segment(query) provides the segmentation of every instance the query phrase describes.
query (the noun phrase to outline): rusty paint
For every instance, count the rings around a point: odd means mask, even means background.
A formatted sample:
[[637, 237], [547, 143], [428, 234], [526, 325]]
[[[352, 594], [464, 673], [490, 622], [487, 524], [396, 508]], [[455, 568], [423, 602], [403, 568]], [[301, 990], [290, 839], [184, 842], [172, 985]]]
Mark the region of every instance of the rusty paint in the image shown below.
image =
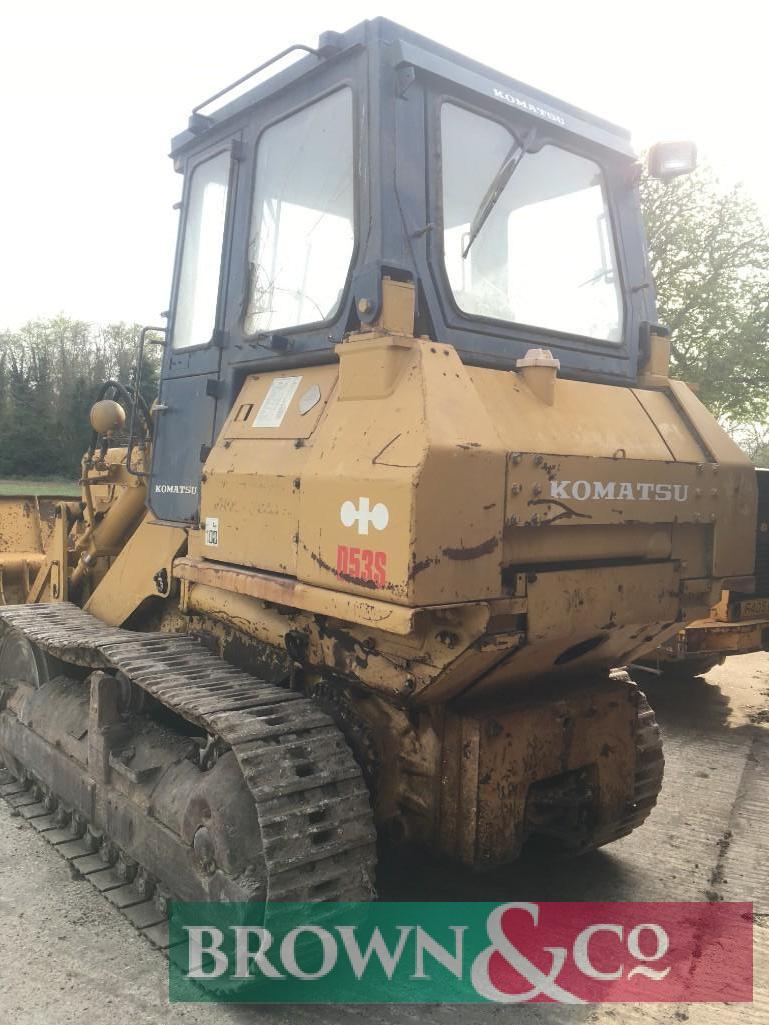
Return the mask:
[[412, 565], [410, 571], [410, 578], [412, 579], [427, 569], [437, 561], [432, 558], [428, 558], [418, 561], [420, 562], [415, 561], [415, 555], [412, 553]]
[[600, 627], [601, 630], [611, 630], [617, 628], [617, 615], [615, 610], [610, 610], [609, 618], [607, 622]]
[[385, 443], [372, 459], [372, 464], [377, 465], [378, 461], [385, 451], [397, 441], [401, 436], [401, 431]]
[[351, 655], [357, 668], [364, 669], [368, 668], [369, 656], [378, 654], [375, 646], [359, 640], [343, 629], [329, 627], [323, 617], [318, 617], [318, 627], [320, 637], [329, 639], [333, 642], [334, 664], [336, 669], [345, 672], [349, 671], [349, 661], [347, 657]]
[[310, 559], [322, 569], [327, 572], [333, 573], [335, 577], [345, 582], [358, 586], [364, 587], [370, 590], [381, 590], [391, 588], [391, 585], [386, 584], [384, 588], [380, 588], [375, 581], [357, 577], [340, 571], [330, 565], [317, 553], [310, 551]]
[[547, 519], [543, 519], [539, 521], [541, 525], [549, 525], [564, 519], [592, 519], [591, 515], [577, 512], [559, 500], [551, 499], [530, 499], [527, 504], [531, 506], [547, 505], [548, 507], [553, 506], [560, 508], [562, 512], [554, 516]]
[[492, 536], [485, 541], [472, 547], [466, 548], [443, 548], [442, 552], [448, 559], [461, 561], [477, 559], [492, 552], [499, 546], [499, 540], [496, 536]]
[[[385, 597], [362, 597], [327, 588], [310, 585], [291, 577], [215, 563], [209, 560], [191, 556], [176, 560], [173, 573], [176, 578], [206, 585], [228, 592], [256, 598], [299, 610], [324, 614], [346, 621], [376, 627], [401, 635], [411, 634], [414, 624], [414, 610], [390, 603]], [[311, 557], [327, 565], [317, 553], [310, 553]]]

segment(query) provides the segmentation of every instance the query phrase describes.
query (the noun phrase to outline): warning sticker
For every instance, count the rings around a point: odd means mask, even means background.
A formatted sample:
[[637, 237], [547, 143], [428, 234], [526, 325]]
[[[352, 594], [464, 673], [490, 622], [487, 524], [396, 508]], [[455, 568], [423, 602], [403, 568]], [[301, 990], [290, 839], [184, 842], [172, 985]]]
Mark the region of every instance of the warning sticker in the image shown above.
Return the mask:
[[252, 426], [259, 428], [278, 428], [282, 423], [287, 410], [302, 380], [301, 376], [295, 377], [281, 377], [273, 380], [253, 422]]
[[218, 546], [219, 534], [219, 529], [218, 518], [211, 517], [207, 517], [205, 521], [205, 528], [204, 537], [205, 545], [210, 546]]

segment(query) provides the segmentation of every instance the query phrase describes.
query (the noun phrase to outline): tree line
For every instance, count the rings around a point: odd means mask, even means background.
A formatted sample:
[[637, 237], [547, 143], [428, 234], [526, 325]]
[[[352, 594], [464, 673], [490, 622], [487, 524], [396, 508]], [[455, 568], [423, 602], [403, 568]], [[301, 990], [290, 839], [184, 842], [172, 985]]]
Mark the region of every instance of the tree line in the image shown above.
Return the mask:
[[[133, 385], [140, 326], [133, 324], [117, 323], [103, 326], [59, 316], [51, 319], [31, 321], [17, 331], [0, 332], [0, 476], [38, 477], [53, 476], [78, 478], [82, 455], [90, 442], [89, 410], [101, 386], [107, 379], [116, 379], [131, 389]], [[148, 347], [141, 392], [152, 402], [157, 389], [158, 363], [155, 347]]]
[[665, 184], [645, 177], [641, 183], [641, 196], [649, 248], [650, 269], [656, 286], [658, 319], [671, 330], [671, 374], [692, 384], [701, 400], [757, 462], [768, 465], [769, 449], [769, 232], [756, 206], [740, 185], [724, 189], [710, 167], [704, 165], [694, 173]]

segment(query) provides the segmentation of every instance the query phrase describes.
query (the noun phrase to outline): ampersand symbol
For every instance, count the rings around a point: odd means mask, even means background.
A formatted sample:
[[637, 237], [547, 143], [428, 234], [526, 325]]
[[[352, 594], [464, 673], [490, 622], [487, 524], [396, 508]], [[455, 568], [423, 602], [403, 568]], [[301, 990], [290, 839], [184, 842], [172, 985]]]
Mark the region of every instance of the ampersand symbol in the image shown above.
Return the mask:
[[[534, 925], [538, 926], [539, 908], [536, 904], [524, 902], [514, 902], [498, 906], [489, 914], [487, 921], [487, 934], [492, 943], [477, 956], [473, 964], [471, 975], [473, 986], [480, 995], [490, 1000], [501, 1003], [517, 1003], [526, 1002], [542, 994], [562, 1003], [581, 1004], [587, 1003], [556, 983], [567, 957], [567, 950], [561, 947], [544, 947], [552, 959], [549, 973], [545, 973], [534, 964], [508, 939], [502, 927], [502, 920], [505, 913], [512, 909], [520, 910], [529, 914]], [[510, 993], [500, 990], [492, 983], [489, 973], [490, 960], [495, 953], [499, 954], [524, 978], [532, 984], [532, 989], [522, 993]]]

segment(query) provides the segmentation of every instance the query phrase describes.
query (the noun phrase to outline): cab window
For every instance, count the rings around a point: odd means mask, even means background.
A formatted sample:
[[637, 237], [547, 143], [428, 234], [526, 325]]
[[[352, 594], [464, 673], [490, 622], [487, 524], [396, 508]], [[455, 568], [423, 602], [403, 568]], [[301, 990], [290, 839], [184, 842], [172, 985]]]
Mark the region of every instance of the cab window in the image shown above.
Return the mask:
[[354, 180], [352, 91], [345, 87], [267, 129], [259, 139], [248, 253], [249, 286], [244, 322], [246, 335], [330, 320], [341, 303], [354, 247]]
[[623, 303], [602, 173], [596, 162], [537, 138], [537, 127], [516, 133], [499, 123], [447, 102], [441, 110], [443, 214], [443, 241], [445, 269], [456, 304], [465, 313], [613, 343], [622, 341]]
[[215, 326], [221, 269], [230, 167], [230, 152], [224, 151], [197, 165], [193, 170], [188, 193], [180, 273], [172, 345], [177, 350], [203, 345], [211, 340]]

